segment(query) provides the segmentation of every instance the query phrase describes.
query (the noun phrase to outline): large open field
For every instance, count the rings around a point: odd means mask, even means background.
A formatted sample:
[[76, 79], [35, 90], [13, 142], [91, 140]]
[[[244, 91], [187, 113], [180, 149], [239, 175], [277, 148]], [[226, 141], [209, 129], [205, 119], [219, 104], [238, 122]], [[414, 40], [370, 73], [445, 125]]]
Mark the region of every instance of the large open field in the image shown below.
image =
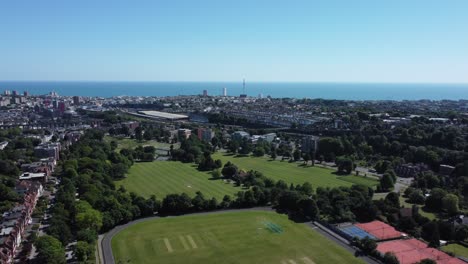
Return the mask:
[[360, 184], [370, 186], [374, 186], [378, 183], [376, 179], [350, 175], [346, 176], [339, 176], [333, 173], [336, 171], [330, 169], [310, 166], [303, 167], [301, 163], [290, 163], [287, 161], [273, 161], [265, 157], [261, 158], [257, 157], [241, 157], [233, 156], [223, 153], [215, 153], [212, 159], [221, 159], [224, 165], [229, 160], [241, 169], [248, 170], [255, 170], [263, 173], [267, 177], [276, 180], [283, 180], [288, 183], [301, 184], [305, 182], [310, 182], [314, 188], [321, 186], [324, 187], [349, 186], [356, 184]]
[[237, 192], [243, 190], [239, 187], [235, 187], [232, 183], [228, 183], [221, 179], [215, 180], [211, 179], [211, 174], [208, 172], [201, 172], [197, 170], [195, 165], [172, 161], [156, 161], [150, 162], [135, 163], [130, 169], [127, 178], [116, 182], [117, 185], [123, 185], [128, 191], [132, 191], [143, 196], [148, 197], [154, 194], [159, 198], [162, 198], [168, 194], [185, 192], [192, 197], [195, 195], [196, 191], [200, 191], [208, 198], [214, 197], [220, 200], [227, 194], [232, 196]]
[[166, 264], [187, 263], [214, 264], [223, 263], [230, 264], [237, 263], [242, 264], [255, 263], [281, 264], [364, 263], [359, 259], [355, 258], [352, 254], [341, 247], [305, 225], [292, 222], [285, 216], [273, 212], [253, 211], [246, 211], [242, 212], [228, 212], [203, 215], [196, 215], [157, 219], [138, 223], [118, 233], [112, 240], [112, 249], [116, 263], [157, 263]]
[[[118, 145], [117, 150], [118, 151], [123, 148], [133, 149], [137, 147], [138, 146], [153, 146], [156, 148], [169, 150], [171, 144], [155, 141], [157, 140], [146, 140], [139, 142], [137, 140], [128, 138], [121, 138], [108, 136], [104, 136], [104, 140], [109, 142], [113, 141], [113, 140], [117, 142]], [[179, 143], [175, 143], [177, 144], [174, 144], [174, 148], [178, 148], [179, 147]]]

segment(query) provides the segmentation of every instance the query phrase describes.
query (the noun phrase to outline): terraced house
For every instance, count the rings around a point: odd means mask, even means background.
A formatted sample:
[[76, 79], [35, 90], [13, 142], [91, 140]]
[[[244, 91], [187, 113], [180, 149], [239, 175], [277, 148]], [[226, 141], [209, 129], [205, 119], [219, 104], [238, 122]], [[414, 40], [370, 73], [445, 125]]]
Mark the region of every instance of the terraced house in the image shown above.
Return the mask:
[[31, 217], [37, 202], [43, 191], [43, 187], [39, 182], [31, 181], [20, 181], [15, 188], [17, 193], [22, 195], [22, 203], [17, 204], [13, 209], [3, 214], [0, 224], [0, 263], [4, 263], [7, 264], [12, 263], [18, 248], [21, 243], [24, 232], [27, 226], [31, 221]]

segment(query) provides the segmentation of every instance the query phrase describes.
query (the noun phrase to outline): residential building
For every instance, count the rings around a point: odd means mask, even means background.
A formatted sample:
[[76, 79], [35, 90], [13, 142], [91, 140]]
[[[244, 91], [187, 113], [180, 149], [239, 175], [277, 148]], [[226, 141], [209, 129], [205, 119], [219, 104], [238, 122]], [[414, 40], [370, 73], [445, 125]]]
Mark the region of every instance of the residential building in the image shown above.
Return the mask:
[[233, 133], [232, 134], [231, 136], [232, 140], [243, 140], [241, 139], [245, 138], [249, 139], [250, 138], [250, 134], [244, 131], [237, 131]]
[[446, 176], [450, 176], [455, 169], [455, 167], [448, 165], [440, 165], [439, 168], [439, 174]]
[[54, 158], [55, 160], [59, 160], [60, 144], [60, 143], [56, 142], [58, 143], [49, 143], [41, 144], [33, 149], [36, 157], [41, 158]]
[[307, 136], [302, 139], [301, 149], [303, 153], [309, 153], [316, 152], [318, 148], [318, 145], [319, 137], [315, 136]]
[[16, 185], [15, 189], [18, 194], [22, 195], [22, 203], [17, 205], [9, 211], [3, 214], [0, 224], [0, 263], [8, 264], [12, 263], [18, 248], [20, 246], [25, 230], [30, 223], [32, 214], [39, 198], [43, 193], [43, 187], [39, 182], [29, 181], [21, 181]]
[[189, 138], [191, 134], [191, 130], [189, 129], [178, 129], [178, 138], [180, 139], [185, 138], [183, 139], [187, 139]]
[[408, 178], [412, 178], [419, 174], [420, 173], [430, 170], [428, 166], [422, 163], [418, 163], [420, 164], [402, 164], [395, 167], [395, 173], [400, 177]]
[[214, 136], [215, 134], [211, 129], [203, 128], [198, 128], [197, 133], [198, 139], [202, 141], [209, 142], [211, 142], [211, 140]]

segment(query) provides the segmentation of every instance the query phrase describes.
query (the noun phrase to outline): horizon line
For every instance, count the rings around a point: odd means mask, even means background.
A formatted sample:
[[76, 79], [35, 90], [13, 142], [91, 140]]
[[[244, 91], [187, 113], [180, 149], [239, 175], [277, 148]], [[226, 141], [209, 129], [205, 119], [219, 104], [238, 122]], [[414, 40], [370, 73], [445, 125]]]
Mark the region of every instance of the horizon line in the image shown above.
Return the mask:
[[[228, 80], [230, 81], [221, 81], [217, 80], [205, 81], [198, 81], [186, 80], [182, 81], [172, 80], [105, 80], [0, 80], [0, 82], [21, 82], [25, 83], [36, 82], [53, 82], [86, 83], [242, 83], [242, 79], [236, 81]], [[289, 83], [318, 84], [413, 84], [436, 85], [440, 84], [449, 85], [468, 85], [468, 82], [432, 82], [416, 81], [398, 82], [376, 81], [266, 81], [256, 80], [248, 81], [247, 79], [246, 83]]]

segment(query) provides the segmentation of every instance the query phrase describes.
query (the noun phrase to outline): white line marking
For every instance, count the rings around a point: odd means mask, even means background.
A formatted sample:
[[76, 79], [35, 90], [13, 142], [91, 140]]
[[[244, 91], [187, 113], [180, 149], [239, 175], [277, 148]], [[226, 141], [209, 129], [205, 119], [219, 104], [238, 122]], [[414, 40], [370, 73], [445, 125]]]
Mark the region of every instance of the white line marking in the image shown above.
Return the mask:
[[315, 264], [315, 262], [311, 260], [311, 259], [307, 257], [303, 257], [302, 259], [305, 264]]
[[192, 235], [188, 235], [186, 236], [193, 249], [199, 248], [197, 246], [197, 245], [191, 236]]
[[172, 246], [171, 245], [168, 239], [169, 238], [164, 238], [164, 242], [169, 253], [173, 252]]
[[179, 236], [179, 238], [181, 242], [182, 243], [185, 250], [190, 250], [190, 249], [184, 237], [183, 236]]

